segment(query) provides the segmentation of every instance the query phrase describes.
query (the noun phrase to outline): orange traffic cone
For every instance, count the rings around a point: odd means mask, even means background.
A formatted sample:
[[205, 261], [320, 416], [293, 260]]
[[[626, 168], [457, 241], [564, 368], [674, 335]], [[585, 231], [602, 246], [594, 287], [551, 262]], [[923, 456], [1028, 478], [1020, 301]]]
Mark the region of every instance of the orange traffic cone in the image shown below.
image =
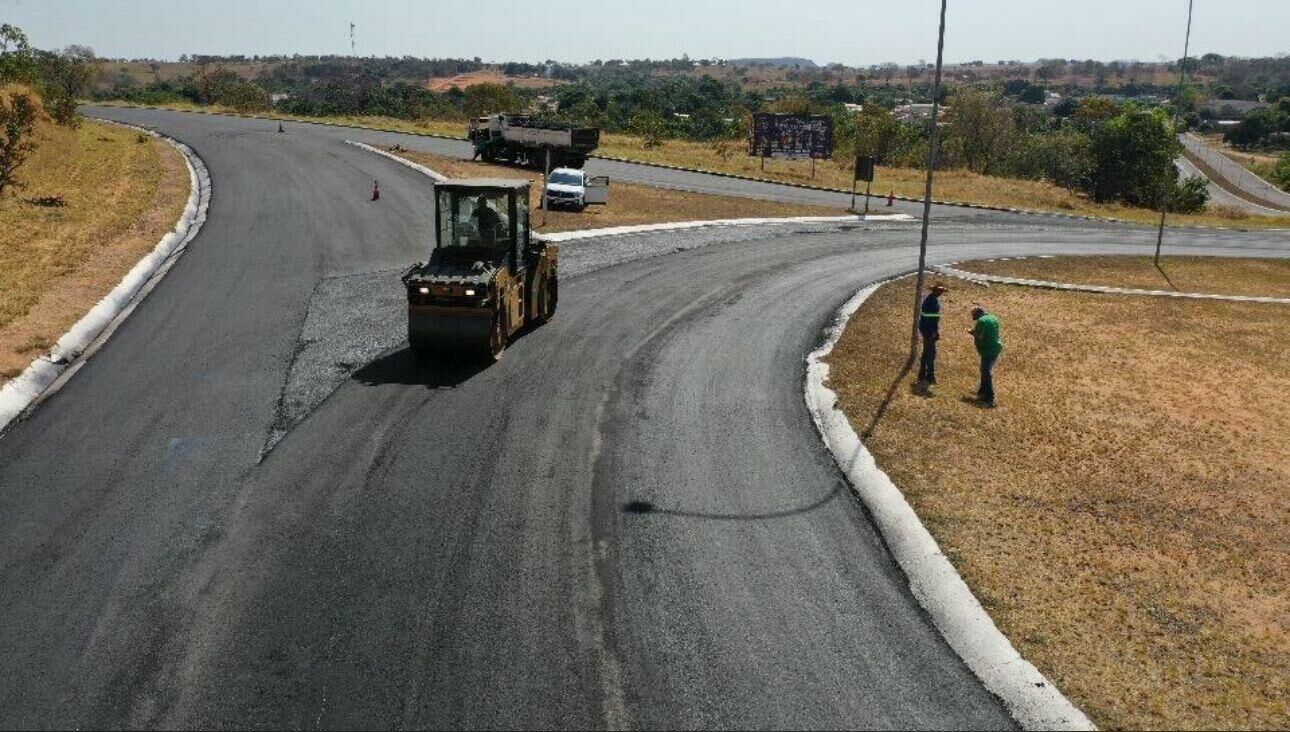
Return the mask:
[[886, 205], [888, 207], [892, 207], [894, 204], [894, 191], [890, 191], [889, 194]]
[[374, 180], [374, 184], [373, 189], [371, 200], [375, 201], [379, 200], [380, 196], [379, 183]]

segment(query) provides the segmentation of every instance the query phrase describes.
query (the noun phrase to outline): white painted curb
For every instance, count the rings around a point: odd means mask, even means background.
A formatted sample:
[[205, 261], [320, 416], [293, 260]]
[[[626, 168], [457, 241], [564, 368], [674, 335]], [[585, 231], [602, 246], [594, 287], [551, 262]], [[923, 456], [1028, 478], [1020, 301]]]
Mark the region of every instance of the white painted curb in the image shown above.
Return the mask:
[[865, 503], [894, 558], [909, 579], [911, 591], [952, 648], [990, 691], [1002, 700], [1016, 721], [1027, 730], [1096, 730], [1092, 722], [1010, 644], [985, 611], [897, 487], [878, 466], [842, 411], [836, 407], [837, 395], [825, 385], [830, 367], [823, 360], [834, 348], [850, 317], [885, 282], [878, 282], [861, 290], [840, 308], [823, 344], [807, 357], [805, 399], [818, 431], [859, 498]]
[[211, 193], [211, 183], [209, 173], [203, 161], [186, 145], [154, 131], [108, 120], [97, 120], [130, 128], [163, 140], [179, 151], [184, 157], [190, 175], [190, 193], [187, 204], [173, 230], [165, 235], [150, 253], [141, 258], [110, 293], [101, 300], [60, 338], [49, 354], [39, 357], [21, 374], [0, 388], [0, 432], [21, 414], [102, 334], [122, 315], [151, 280], [165, 274], [163, 266], [172, 261], [197, 234], [206, 219]]
[[1177, 298], [1186, 299], [1214, 300], [1251, 303], [1290, 304], [1290, 298], [1283, 297], [1230, 295], [1138, 289], [1095, 285], [1084, 285], [983, 274], [959, 269], [945, 265], [934, 265], [930, 268], [947, 276], [978, 283], [993, 283], [1049, 289], [1094, 293]]
[[551, 242], [560, 242], [609, 236], [710, 227], [728, 227], [806, 223], [846, 223], [880, 221], [915, 221], [914, 217], [906, 214], [874, 215], [866, 217], [857, 215], [845, 216], [815, 216], [764, 218], [751, 218], [691, 221], [625, 226], [539, 234], [541, 239]]
[[442, 182], [448, 180], [448, 177], [420, 164], [374, 146], [354, 141], [345, 140], [346, 144], [352, 145], [388, 158], [430, 177], [436, 182]]
[[[723, 227], [807, 223], [836, 223], [878, 221], [915, 221], [915, 217], [905, 214], [888, 215], [813, 216], [770, 218], [751, 218], [693, 221], [610, 227], [575, 231], [535, 234], [540, 240], [556, 243], [582, 239], [631, 234], [709, 227]], [[346, 139], [346, 143], [386, 157], [430, 177], [437, 182], [447, 181], [447, 177], [425, 166], [379, 148]]]

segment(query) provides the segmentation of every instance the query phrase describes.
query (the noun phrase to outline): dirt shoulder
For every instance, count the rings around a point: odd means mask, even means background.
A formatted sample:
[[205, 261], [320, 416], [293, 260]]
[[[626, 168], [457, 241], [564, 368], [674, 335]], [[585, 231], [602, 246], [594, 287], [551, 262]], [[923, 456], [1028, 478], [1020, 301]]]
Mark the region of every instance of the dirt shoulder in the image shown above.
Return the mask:
[[[1285, 306], [1072, 293], [1010, 286], [981, 287], [953, 280], [945, 304], [938, 376], [932, 397], [911, 390], [911, 374], [901, 372], [908, 350], [912, 279], [885, 285], [857, 312], [830, 358], [830, 385], [881, 467], [893, 478], [1007, 637], [1102, 728], [1284, 728], [1288, 725], [1286, 668], [1290, 668], [1290, 558], [1287, 554], [1290, 413], [1285, 407], [1290, 384], [1290, 310]], [[965, 399], [975, 391], [977, 359], [967, 332], [971, 303], [980, 301], [1001, 317], [1006, 350], [996, 375], [1000, 408], [986, 410]], [[1066, 282], [1134, 267], [1090, 261], [1037, 260], [995, 264], [1027, 268], [1025, 274]], [[1228, 263], [1210, 260], [1187, 276], [1229, 279]], [[1277, 262], [1249, 287], [1285, 286], [1285, 269]], [[963, 267], [981, 272], [987, 265], [967, 262]]]
[[1150, 257], [1063, 256], [1047, 258], [1031, 258], [973, 262], [956, 267], [969, 271], [984, 274], [1031, 279], [1047, 279], [1058, 273], [1066, 283], [1198, 293], [1245, 296], [1290, 297], [1290, 259], [1236, 259], [1205, 257], [1162, 257], [1158, 268]]
[[[189, 197], [189, 176], [182, 155], [162, 141], [122, 127], [88, 121], [75, 131], [42, 123], [38, 132], [39, 147], [20, 170], [19, 178], [27, 187], [0, 200], [0, 385], [21, 372], [121, 281], [124, 275], [175, 225]], [[62, 196], [65, 206], [38, 206], [28, 200], [49, 196]]]
[[538, 232], [554, 232], [656, 223], [754, 217], [829, 216], [846, 215], [845, 209], [766, 201], [739, 197], [703, 194], [611, 181], [609, 205], [589, 206], [582, 211], [552, 210], [544, 213], [537, 210], [541, 195], [542, 173], [525, 169], [457, 159], [413, 151], [399, 151], [398, 155], [426, 166], [452, 178], [475, 177], [502, 177], [534, 181], [531, 192], [532, 219]]

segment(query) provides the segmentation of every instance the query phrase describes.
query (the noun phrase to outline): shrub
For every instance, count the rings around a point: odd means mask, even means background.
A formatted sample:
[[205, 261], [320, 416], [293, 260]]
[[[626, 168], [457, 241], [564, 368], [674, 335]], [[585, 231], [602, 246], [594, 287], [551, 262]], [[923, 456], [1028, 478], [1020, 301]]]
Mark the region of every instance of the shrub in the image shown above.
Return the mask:
[[1203, 211], [1209, 198], [1207, 179], [1200, 176], [1190, 176], [1176, 183], [1169, 201], [1168, 210], [1175, 213], [1199, 213]]
[[0, 95], [0, 195], [8, 187], [22, 187], [16, 179], [16, 173], [36, 146], [32, 139], [38, 114], [38, 106], [30, 95], [21, 92], [11, 93], [7, 102]]

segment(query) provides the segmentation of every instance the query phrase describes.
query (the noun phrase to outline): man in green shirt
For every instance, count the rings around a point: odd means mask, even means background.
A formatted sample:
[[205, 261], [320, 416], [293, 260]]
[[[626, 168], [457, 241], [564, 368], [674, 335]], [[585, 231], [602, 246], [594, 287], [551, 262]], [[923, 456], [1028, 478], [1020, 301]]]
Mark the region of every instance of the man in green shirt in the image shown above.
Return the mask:
[[1000, 323], [996, 315], [986, 312], [981, 306], [973, 307], [971, 314], [975, 324], [970, 332], [974, 338], [976, 348], [980, 357], [980, 385], [977, 392], [978, 400], [990, 407], [995, 406], [995, 396], [993, 382], [993, 369], [1004, 349], [1001, 333]]

